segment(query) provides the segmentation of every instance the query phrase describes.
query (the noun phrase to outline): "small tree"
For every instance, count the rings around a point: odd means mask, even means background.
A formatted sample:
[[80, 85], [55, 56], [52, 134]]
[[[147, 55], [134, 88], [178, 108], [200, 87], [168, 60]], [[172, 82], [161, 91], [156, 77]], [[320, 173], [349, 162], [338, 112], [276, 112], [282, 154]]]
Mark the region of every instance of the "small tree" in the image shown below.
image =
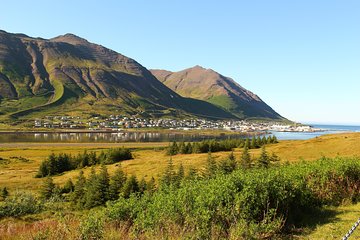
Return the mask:
[[174, 155], [178, 154], [179, 152], [179, 148], [176, 142], [174, 141], [172, 145], [170, 143], [169, 146], [167, 150], [167, 155], [171, 156]]
[[188, 180], [193, 180], [197, 179], [197, 172], [195, 168], [194, 167], [190, 167], [188, 171], [188, 174], [187, 174], [185, 179]]
[[186, 146], [187, 150], [187, 152], [185, 153], [190, 154], [193, 152], [192, 145], [189, 141], [187, 144], [187, 148]]
[[161, 178], [161, 185], [164, 186], [169, 186], [174, 182], [176, 175], [174, 169], [174, 167], [173, 162], [171, 157], [168, 162], [168, 164], [162, 177]]
[[215, 159], [212, 156], [210, 151], [208, 154], [206, 165], [205, 168], [204, 177], [210, 178], [214, 176], [216, 173], [218, 169]]
[[246, 138], [244, 145], [244, 149], [246, 146], [249, 150], [251, 147], [249, 138]]
[[115, 200], [119, 198], [119, 196], [120, 192], [126, 181], [126, 175], [123, 171], [121, 167], [122, 166], [119, 166], [112, 177], [111, 177], [109, 189], [109, 199], [111, 200]]
[[192, 153], [196, 153], [194, 154], [198, 153], [202, 153], [201, 152], [200, 144], [198, 142], [194, 142], [196, 143], [193, 143], [192, 148]]
[[265, 146], [263, 146], [261, 150], [261, 154], [259, 158], [258, 159], [258, 163], [259, 167], [263, 167], [268, 168], [270, 163], [270, 160], [265, 148]]
[[263, 144], [262, 145], [262, 141], [259, 135], [256, 139], [256, 145], [257, 147], [261, 147]]
[[183, 164], [181, 163], [178, 168], [177, 175], [178, 180], [181, 181], [183, 180], [185, 176], [185, 172]]
[[144, 193], [147, 189], [147, 183], [144, 177], [140, 180], [139, 185], [139, 191], [140, 193]]
[[250, 148], [253, 149], [257, 148], [257, 142], [255, 136], [253, 136], [253, 139], [252, 137]]
[[106, 166], [102, 164], [101, 169], [99, 174], [95, 174], [95, 169], [93, 167], [87, 183], [86, 194], [86, 202], [85, 207], [90, 209], [91, 208], [97, 206], [103, 205], [108, 199], [109, 185], [109, 177]]
[[71, 179], [69, 178], [61, 190], [62, 193], [68, 193], [73, 192], [75, 187]]
[[100, 205], [100, 195], [96, 186], [97, 184], [97, 179], [96, 172], [94, 167], [92, 167], [91, 170], [90, 174], [86, 183], [85, 194], [85, 208], [89, 209], [96, 206]]
[[136, 193], [139, 192], [139, 184], [136, 177], [137, 176], [131, 175], [127, 180], [125, 183], [121, 192], [121, 195], [125, 198], [129, 198], [132, 193]]
[[236, 159], [233, 152], [231, 152], [229, 156], [225, 160], [221, 161], [220, 166], [221, 171], [226, 174], [233, 172], [236, 168]]
[[184, 142], [180, 142], [179, 147], [178, 146], [179, 151], [177, 151], [181, 154], [187, 154], [187, 146]]
[[241, 156], [241, 165], [243, 169], [247, 169], [251, 167], [251, 159], [249, 151], [247, 146], [245, 143], [245, 146]]
[[263, 136], [261, 141], [262, 143], [262, 145], [266, 145], [267, 144], [267, 140], [265, 136]]
[[1, 191], [1, 197], [0, 195], [2, 201], [3, 200], [4, 200], [8, 197], [9, 193], [6, 187], [3, 187]]
[[147, 190], [146, 188], [147, 192], [153, 193], [156, 189], [156, 186], [155, 179], [153, 176], [147, 184]]
[[174, 182], [174, 184], [178, 187], [179, 187], [185, 176], [185, 171], [182, 163], [181, 163], [178, 168], [178, 170], [175, 177]]
[[43, 182], [43, 183], [40, 190], [40, 194], [41, 198], [45, 199], [46, 200], [51, 198], [54, 194], [56, 185], [54, 184], [53, 180], [49, 175]]
[[85, 198], [85, 194], [86, 188], [85, 190], [86, 184], [86, 179], [82, 170], [81, 170], [77, 179], [77, 182], [75, 183], [74, 190], [71, 195], [71, 200], [74, 205], [78, 208], [80, 209], [84, 208], [86, 200]]
[[99, 192], [100, 197], [101, 199], [101, 203], [104, 204], [109, 198], [109, 181], [110, 183], [109, 175], [107, 171], [107, 169], [105, 165], [102, 165], [101, 168], [100, 172], [97, 177], [97, 186], [96, 186]]

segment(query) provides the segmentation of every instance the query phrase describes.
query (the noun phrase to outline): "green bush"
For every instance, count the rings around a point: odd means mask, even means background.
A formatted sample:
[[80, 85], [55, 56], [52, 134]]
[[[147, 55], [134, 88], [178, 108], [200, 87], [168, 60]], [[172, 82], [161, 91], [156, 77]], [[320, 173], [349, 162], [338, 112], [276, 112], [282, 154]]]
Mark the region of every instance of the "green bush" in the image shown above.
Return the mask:
[[128, 160], [133, 158], [130, 149], [126, 148], [116, 148], [114, 149], [110, 149], [104, 154], [103, 155], [103, 159], [101, 159], [101, 163], [107, 164], [111, 164], [122, 161], [123, 160]]
[[42, 209], [42, 204], [31, 194], [22, 192], [22, 193], [18, 192], [11, 196], [7, 197], [4, 202], [0, 202], [0, 218], [3, 217], [17, 217], [29, 214], [39, 213]]
[[80, 235], [80, 239], [83, 240], [96, 240], [103, 239], [104, 231], [104, 217], [102, 213], [100, 212], [90, 212], [80, 223], [79, 229]]
[[323, 159], [313, 162], [307, 162], [267, 168], [239, 169], [229, 174], [218, 173], [215, 177], [183, 182], [178, 188], [162, 188], [154, 193], [140, 196], [133, 196], [127, 199], [123, 198], [108, 204], [107, 211], [109, 218], [119, 222], [125, 222], [131, 225], [134, 232], [156, 232], [166, 236], [170, 236], [174, 227], [183, 231], [183, 236], [195, 239], [226, 238], [252, 237], [257, 238], [268, 238], [298, 223], [308, 214], [317, 210], [326, 204], [336, 205], [346, 200], [357, 201], [360, 195], [360, 159], [338, 159]]

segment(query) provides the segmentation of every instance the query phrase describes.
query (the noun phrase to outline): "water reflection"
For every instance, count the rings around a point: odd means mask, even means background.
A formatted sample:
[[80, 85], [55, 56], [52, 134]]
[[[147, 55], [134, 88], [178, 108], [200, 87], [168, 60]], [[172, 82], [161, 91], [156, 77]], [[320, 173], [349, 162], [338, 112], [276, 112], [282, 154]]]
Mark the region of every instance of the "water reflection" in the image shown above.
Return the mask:
[[223, 139], [245, 137], [239, 134], [224, 135], [226, 134], [214, 135], [190, 134], [170, 133], [142, 132], [124, 132], [120, 133], [12, 133], [0, 134], [0, 143], [17, 142], [156, 142], [179, 141], [200, 141], [206, 139]]
[[[92, 133], [0, 133], [0, 143], [23, 142], [156, 142], [179, 141], [200, 141], [206, 139], [221, 139], [245, 137], [243, 134], [237, 133], [232, 134], [206, 135], [198, 134], [169, 133], [147, 132], [130, 132], [108, 133], [90, 132]], [[316, 125], [313, 127], [324, 129], [324, 131], [318, 132], [273, 132], [270, 134], [266, 134], [266, 136], [274, 134], [279, 140], [292, 140], [299, 139], [303, 140], [312, 138], [327, 134], [338, 133], [350, 131], [355, 132], [360, 132], [360, 126], [340, 126]]]

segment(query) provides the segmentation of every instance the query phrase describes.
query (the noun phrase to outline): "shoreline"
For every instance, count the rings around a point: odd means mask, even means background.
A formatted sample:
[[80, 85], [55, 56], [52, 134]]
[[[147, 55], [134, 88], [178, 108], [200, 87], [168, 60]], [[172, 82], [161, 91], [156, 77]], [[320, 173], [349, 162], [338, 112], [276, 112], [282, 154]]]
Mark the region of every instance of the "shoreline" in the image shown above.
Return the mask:
[[62, 129], [60, 130], [4, 130], [0, 130], [0, 134], [12, 134], [16, 133], [23, 134], [65, 134], [70, 133], [68, 134], [75, 133], [117, 133], [121, 134], [122, 133], [161, 133], [184, 134], [190, 134], [199, 133], [205, 135], [214, 135], [218, 134], [235, 135], [242, 135], [246, 136], [253, 135], [257, 136], [259, 135], [270, 134], [273, 132], [278, 132], [301, 133], [311, 133], [324, 132], [328, 131], [324, 129], [319, 129], [315, 131], [295, 131], [285, 130], [281, 131], [275, 130], [271, 130], [261, 131], [263, 130], [243, 132], [233, 130], [217, 129], [192, 129], [188, 130], [176, 129], [133, 129], [111, 130], [70, 130]]
[[36, 131], [28, 130], [5, 130], [7, 131], [0, 130], [0, 134], [16, 134], [14, 133], [23, 134], [67, 134], [78, 133], [82, 134], [91, 133], [115, 133], [119, 134], [126, 133], [147, 133], [180, 134], [190, 134], [211, 135], [241, 135], [245, 136], [254, 135], [256, 136], [266, 134], [270, 132], [256, 131], [246, 132], [242, 132], [223, 130], [218, 129], [214, 130], [209, 129], [203, 130], [197, 129], [187, 130], [173, 129], [175, 130], [167, 129], [158, 130], [152, 129], [137, 129], [131, 130], [127, 129], [122, 131], [114, 130], [58, 130], [51, 131], [41, 130]]

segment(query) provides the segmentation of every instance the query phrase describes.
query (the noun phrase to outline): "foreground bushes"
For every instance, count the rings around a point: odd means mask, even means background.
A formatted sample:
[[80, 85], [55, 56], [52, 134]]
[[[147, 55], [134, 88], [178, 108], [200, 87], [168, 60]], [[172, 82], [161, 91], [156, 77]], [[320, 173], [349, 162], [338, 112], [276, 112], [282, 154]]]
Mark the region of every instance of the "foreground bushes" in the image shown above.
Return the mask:
[[[80, 222], [80, 233], [83, 239], [101, 238], [104, 233], [104, 224], [110, 224], [118, 229], [125, 229], [123, 234], [132, 238], [159, 239], [166, 239], [174, 236], [184, 239], [255, 239], [270, 238], [277, 234], [283, 233], [302, 222], [325, 205], [337, 205], [347, 202], [356, 202], [360, 200], [360, 159], [321, 159], [317, 161], [283, 165], [271, 164], [267, 167], [260, 165], [253, 165], [249, 168], [243, 168], [241, 164], [235, 164], [235, 168], [230, 172], [223, 169], [223, 162], [214, 162], [209, 153], [209, 162], [204, 172], [191, 170], [185, 174], [181, 164], [176, 171], [171, 160], [156, 190], [153, 180], [149, 182], [142, 181], [138, 182], [134, 176], [128, 177], [119, 169], [110, 177], [104, 165], [97, 174], [94, 169], [86, 179], [81, 172], [75, 184], [67, 184], [70, 191], [62, 195], [64, 201], [71, 201], [74, 208], [90, 208], [103, 205], [107, 201], [104, 215], [100, 214], [96, 217], [92, 215]], [[44, 203], [29, 195], [21, 197], [10, 194], [4, 201], [0, 203], [0, 217], [17, 216], [38, 212], [45, 208]], [[59, 188], [48, 178], [44, 183], [42, 190], [52, 190], [50, 195], [43, 191], [44, 198], [54, 199], [54, 195], [61, 194], [64, 190], [53, 190]], [[229, 160], [236, 161], [230, 154]]]
[[301, 163], [267, 169], [263, 168], [256, 168], [246, 171], [239, 169], [228, 175], [219, 174], [214, 178], [206, 180], [199, 180], [183, 181], [179, 188], [169, 187], [163, 188], [152, 194], [145, 194], [141, 197], [133, 194], [129, 199], [121, 198], [117, 201], [108, 203], [107, 212], [108, 216], [120, 224], [130, 224], [134, 234], [154, 233], [169, 236], [175, 231], [180, 231], [184, 238], [202, 239], [217, 238], [264, 238], [279, 233], [297, 223], [307, 214], [319, 209], [325, 204], [336, 205], [346, 201], [358, 201], [360, 196], [360, 161], [356, 159], [323, 159], [315, 162]]
[[42, 204], [31, 194], [26, 193], [22, 193], [18, 192], [20, 193], [16, 193], [12, 196], [8, 197], [2, 202], [0, 202], [0, 218], [5, 217], [17, 217], [22, 216], [28, 214], [33, 214], [41, 211], [42, 209]]
[[95, 152], [85, 152], [76, 156], [73, 156], [69, 154], [63, 153], [56, 155], [53, 153], [49, 155], [47, 159], [42, 162], [37, 173], [36, 177], [42, 177], [55, 175], [67, 171], [94, 165], [101, 164], [111, 164], [125, 160], [128, 160], [133, 158], [130, 150], [126, 148], [117, 148], [115, 149], [110, 149], [106, 152], [102, 151], [98, 156]]

